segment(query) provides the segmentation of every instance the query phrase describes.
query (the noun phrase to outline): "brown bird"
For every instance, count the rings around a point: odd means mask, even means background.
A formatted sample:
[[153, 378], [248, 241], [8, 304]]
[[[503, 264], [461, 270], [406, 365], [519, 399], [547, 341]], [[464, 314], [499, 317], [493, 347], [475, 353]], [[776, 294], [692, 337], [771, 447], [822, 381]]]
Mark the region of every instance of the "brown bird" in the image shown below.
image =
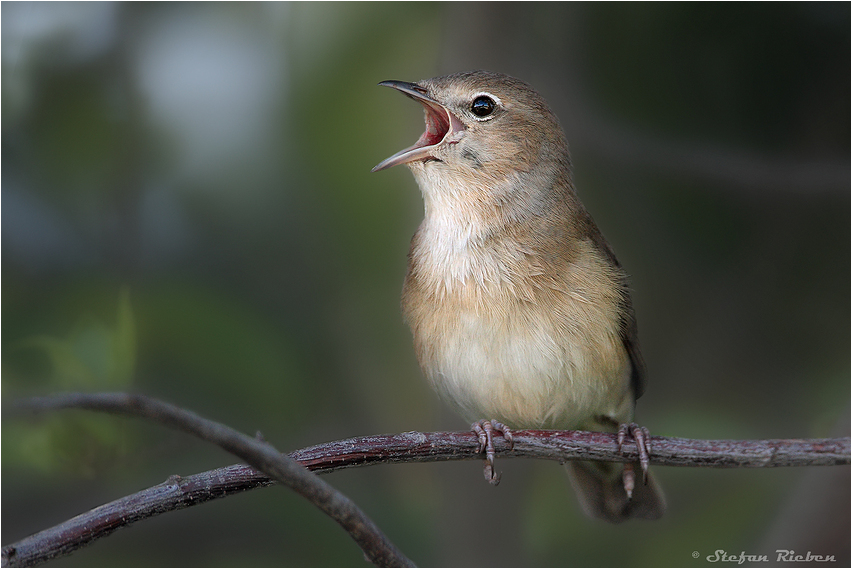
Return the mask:
[[473, 425], [487, 458], [485, 477], [494, 482], [492, 432], [500, 432], [511, 445], [511, 429], [576, 429], [619, 432], [620, 441], [631, 435], [640, 450], [644, 483], [635, 484], [632, 464], [571, 461], [567, 468], [586, 513], [615, 523], [633, 517], [657, 519], [665, 508], [661, 493], [647, 471], [648, 431], [632, 423], [635, 401], [644, 390], [645, 368], [638, 346], [635, 317], [624, 271], [575, 192], [567, 143], [560, 124], [541, 95], [519, 79], [492, 72], [474, 71], [409, 83], [400, 81], [382, 82], [424, 105], [426, 130], [415, 144], [378, 164], [373, 172], [406, 163], [421, 188], [426, 214], [412, 241], [402, 299], [403, 313], [412, 330], [418, 360], [431, 385]]

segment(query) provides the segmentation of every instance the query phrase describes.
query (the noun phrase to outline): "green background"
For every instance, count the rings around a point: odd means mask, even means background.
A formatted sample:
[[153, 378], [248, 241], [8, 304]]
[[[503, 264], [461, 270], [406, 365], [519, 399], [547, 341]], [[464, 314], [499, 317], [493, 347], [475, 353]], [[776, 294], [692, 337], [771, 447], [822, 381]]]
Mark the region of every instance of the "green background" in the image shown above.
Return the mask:
[[[168, 400], [248, 433], [258, 431], [283, 451], [369, 433], [466, 429], [466, 425], [440, 403], [422, 380], [398, 305], [408, 243], [423, 213], [419, 192], [405, 167], [371, 175], [370, 167], [417, 139], [423, 128], [420, 107], [376, 83], [390, 78], [410, 81], [477, 67], [507, 73], [531, 83], [551, 103], [568, 135], [579, 193], [630, 274], [650, 383], [636, 416], [653, 434], [697, 438], [788, 438], [848, 435], [850, 390], [850, 5], [846, 3], [722, 4], [302, 3], [2, 3], [2, 400], [69, 390], [132, 390]], [[706, 566], [713, 551], [771, 555], [781, 548], [849, 559], [849, 467], [742, 471], [654, 467], [670, 504], [664, 520], [612, 526], [582, 516], [561, 468], [552, 461], [500, 460], [503, 482], [497, 489], [483, 483], [479, 462], [379, 466], [336, 473], [325, 478], [356, 501], [413, 561], [426, 566]], [[220, 450], [155, 425], [64, 411], [37, 421], [4, 418], [2, 433], [2, 540], [4, 545], [106, 502], [163, 481], [237, 462]], [[353, 542], [332, 522], [289, 491], [274, 486], [136, 523], [52, 566], [325, 566], [366, 564]]]

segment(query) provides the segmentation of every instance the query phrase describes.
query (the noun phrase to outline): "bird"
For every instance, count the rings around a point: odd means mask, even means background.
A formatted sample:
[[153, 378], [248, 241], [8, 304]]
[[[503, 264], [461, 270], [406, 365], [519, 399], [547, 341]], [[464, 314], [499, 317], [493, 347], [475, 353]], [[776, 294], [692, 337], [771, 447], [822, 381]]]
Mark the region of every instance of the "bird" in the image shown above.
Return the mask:
[[505, 74], [479, 70], [452, 74], [414, 82], [391, 80], [378, 83], [402, 93], [424, 106], [425, 130], [415, 144], [378, 163], [373, 172], [405, 164], [413, 174], [424, 200], [424, 217], [411, 241], [402, 295], [402, 313], [412, 332], [416, 355], [424, 375], [438, 394], [470, 422], [479, 439], [479, 452], [486, 452], [485, 477], [494, 485], [501, 479], [495, 474], [493, 437], [499, 433], [512, 446], [512, 429], [571, 429], [618, 432], [619, 448], [630, 437], [638, 445], [643, 480], [636, 482], [633, 463], [569, 461], [565, 464], [583, 510], [590, 516], [611, 522], [660, 518], [666, 503], [657, 483], [647, 470], [650, 437], [647, 430], [633, 423], [635, 400], [644, 392], [646, 369], [638, 344], [636, 321], [625, 271], [577, 195], [572, 175], [572, 165], [563, 128], [543, 97], [527, 83]]

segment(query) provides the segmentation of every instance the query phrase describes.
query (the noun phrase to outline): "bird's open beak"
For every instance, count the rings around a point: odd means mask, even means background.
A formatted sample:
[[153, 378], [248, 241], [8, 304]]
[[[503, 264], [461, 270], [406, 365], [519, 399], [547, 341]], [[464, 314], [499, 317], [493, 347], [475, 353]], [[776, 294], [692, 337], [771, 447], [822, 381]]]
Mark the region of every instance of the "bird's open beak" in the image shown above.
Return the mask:
[[381, 82], [377, 85], [391, 87], [399, 91], [422, 104], [425, 110], [425, 131], [415, 144], [397, 153], [381, 162], [373, 168], [372, 172], [379, 171], [399, 164], [403, 164], [420, 160], [435, 159], [433, 151], [438, 145], [445, 141], [449, 143], [458, 142], [459, 136], [465, 129], [464, 125], [449, 111], [439, 103], [426, 95], [425, 89], [414, 83], [390, 80]]

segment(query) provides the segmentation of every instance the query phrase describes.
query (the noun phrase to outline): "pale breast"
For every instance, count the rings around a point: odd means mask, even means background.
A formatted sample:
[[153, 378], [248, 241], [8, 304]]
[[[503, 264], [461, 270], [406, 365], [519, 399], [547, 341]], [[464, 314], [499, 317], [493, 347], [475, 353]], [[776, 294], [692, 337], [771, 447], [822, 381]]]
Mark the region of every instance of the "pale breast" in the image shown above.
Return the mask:
[[511, 426], [529, 428], [577, 428], [588, 424], [599, 414], [627, 421], [632, 410], [632, 397], [629, 392], [629, 360], [620, 339], [616, 307], [618, 292], [614, 277], [595, 255], [581, 255], [572, 265], [561, 268], [555, 280], [532, 251], [517, 247], [506, 250], [467, 248], [437, 252], [433, 241], [431, 249], [412, 249], [412, 261], [403, 296], [403, 308], [414, 335], [416, 351], [425, 374], [437, 391], [469, 420], [495, 418]]

